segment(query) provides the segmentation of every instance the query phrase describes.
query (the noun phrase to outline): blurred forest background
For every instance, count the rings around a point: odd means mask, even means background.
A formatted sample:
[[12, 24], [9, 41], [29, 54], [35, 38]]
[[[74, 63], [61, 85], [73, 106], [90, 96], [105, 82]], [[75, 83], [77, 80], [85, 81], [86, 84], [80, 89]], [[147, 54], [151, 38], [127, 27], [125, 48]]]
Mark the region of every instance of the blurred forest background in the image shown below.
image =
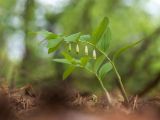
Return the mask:
[[[112, 37], [110, 49], [110, 53], [114, 53], [115, 50], [138, 40], [144, 39], [143, 42], [123, 53], [116, 62], [117, 67], [121, 75], [128, 94], [151, 95], [158, 95], [160, 91], [160, 17], [160, 0], [0, 0], [0, 83], [8, 82], [11, 88], [22, 86], [28, 83], [35, 84], [46, 85], [52, 83], [58, 83], [55, 81], [62, 81], [62, 74], [65, 68], [62, 64], [57, 64], [52, 61], [52, 55], [48, 55], [47, 50], [41, 40], [41, 36], [34, 35], [32, 33], [43, 30], [47, 30], [56, 33], [61, 33], [67, 35], [81, 31], [83, 33], [91, 33], [91, 32], [103, 18], [104, 16], [108, 16], [110, 20], [110, 25], [112, 33]], [[80, 90], [96, 92], [100, 91], [101, 89], [97, 80], [93, 75], [85, 71], [77, 69], [67, 80], [73, 83]], [[114, 72], [110, 72], [106, 77], [105, 82], [106, 87], [111, 91], [117, 88], [116, 79]]]

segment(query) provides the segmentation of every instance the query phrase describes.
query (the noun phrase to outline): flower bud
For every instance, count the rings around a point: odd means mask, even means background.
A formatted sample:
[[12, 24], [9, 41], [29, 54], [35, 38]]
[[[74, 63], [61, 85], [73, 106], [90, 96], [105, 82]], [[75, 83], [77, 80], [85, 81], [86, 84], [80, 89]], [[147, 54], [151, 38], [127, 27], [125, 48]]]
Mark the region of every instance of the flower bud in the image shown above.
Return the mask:
[[70, 42], [69, 45], [68, 51], [71, 52], [72, 47]]
[[79, 45], [77, 43], [76, 48], [76, 52], [78, 55], [79, 51]]
[[94, 48], [93, 53], [93, 59], [96, 59], [96, 50]]
[[85, 49], [85, 55], [88, 55], [88, 46], [86, 44]]

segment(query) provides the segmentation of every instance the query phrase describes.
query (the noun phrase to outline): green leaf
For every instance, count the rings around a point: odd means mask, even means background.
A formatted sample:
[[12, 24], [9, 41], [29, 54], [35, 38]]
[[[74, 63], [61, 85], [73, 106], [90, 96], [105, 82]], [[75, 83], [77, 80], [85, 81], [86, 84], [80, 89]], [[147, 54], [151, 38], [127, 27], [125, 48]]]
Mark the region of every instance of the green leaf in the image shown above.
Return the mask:
[[76, 59], [74, 58], [72, 62], [73, 65], [80, 67], [81, 63], [82, 62], [78, 59]]
[[97, 73], [98, 70], [101, 65], [105, 59], [105, 56], [103, 55], [99, 57], [98, 57], [95, 62], [94, 65], [94, 67], [93, 68], [95, 73]]
[[89, 59], [89, 57], [82, 57], [80, 60], [82, 66], [86, 66], [87, 63]]
[[74, 60], [74, 58], [68, 54], [64, 52], [62, 52], [62, 54], [64, 57], [66, 59], [70, 62], [72, 63]]
[[63, 80], [64, 80], [74, 71], [75, 67], [73, 66], [68, 67], [67, 69], [63, 74]]
[[59, 43], [55, 46], [51, 48], [48, 48], [48, 54], [52, 53], [52, 52], [56, 51], [61, 44], [61, 42]]
[[79, 40], [82, 41], [89, 41], [91, 38], [91, 36], [89, 35], [81, 35]]
[[60, 39], [53, 39], [48, 41], [48, 47], [47, 45], [48, 49], [48, 53], [51, 53], [58, 49], [58, 48], [60, 45], [62, 41], [62, 38], [58, 38]]
[[97, 47], [104, 52], [106, 52], [108, 50], [111, 38], [111, 32], [109, 27], [108, 27], [99, 41]]
[[92, 58], [90, 59], [89, 60], [84, 68], [93, 73], [94, 73], [93, 67], [95, 66], [93, 66], [95, 62], [96, 61], [92, 59]]
[[117, 50], [113, 56], [113, 61], [115, 61], [122, 53], [131, 48], [143, 41], [144, 40], [140, 40], [138, 41], [137, 41], [128, 45]]
[[79, 32], [80, 33], [76, 33], [66, 37], [64, 37], [64, 41], [69, 42], [73, 42], [78, 41], [78, 40], [80, 37], [81, 33]]
[[81, 61], [74, 58], [67, 53], [66, 52], [62, 52], [62, 54], [66, 60], [67, 60], [74, 65], [80, 65], [81, 62], [79, 62]]
[[93, 70], [92, 64], [89, 62], [88, 62], [85, 67], [87, 69], [92, 72]]
[[92, 35], [92, 41], [90, 41], [94, 44], [96, 44], [101, 38], [106, 30], [106, 28], [107, 28], [109, 23], [109, 19], [106, 17], [105, 17], [100, 24], [95, 30]]
[[58, 38], [56, 39], [52, 39], [48, 41], [48, 43], [47, 47], [50, 48], [54, 48], [55, 47], [62, 42], [63, 39], [62, 38]]
[[46, 40], [49, 40], [58, 38], [58, 35], [54, 33], [44, 30], [40, 31], [36, 33], [39, 34], [43, 36]]
[[103, 80], [105, 77], [106, 73], [108, 73], [112, 68], [112, 67], [111, 63], [107, 63], [105, 64], [100, 68], [99, 73], [98, 75], [101, 80]]
[[49, 40], [47, 41], [58, 38], [59, 36], [55, 34], [49, 34], [46, 38], [46, 40]]
[[56, 49], [57, 51], [58, 45], [57, 47], [51, 48], [48, 49], [48, 54], [49, 54], [55, 51]]
[[53, 59], [53, 61], [66, 64], [71, 64], [71, 62], [67, 61], [69, 60], [63, 59]]

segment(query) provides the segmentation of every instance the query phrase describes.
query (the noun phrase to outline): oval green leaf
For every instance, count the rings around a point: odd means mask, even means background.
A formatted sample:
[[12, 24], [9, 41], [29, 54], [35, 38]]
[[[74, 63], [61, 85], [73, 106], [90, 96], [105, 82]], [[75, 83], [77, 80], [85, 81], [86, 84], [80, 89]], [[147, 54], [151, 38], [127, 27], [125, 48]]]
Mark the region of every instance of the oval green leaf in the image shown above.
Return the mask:
[[98, 42], [101, 38], [106, 30], [106, 28], [107, 28], [109, 23], [109, 19], [106, 17], [104, 17], [104, 18], [97, 28], [95, 30], [92, 35], [92, 39], [91, 43], [95, 44], [98, 43]]
[[99, 56], [96, 60], [94, 64], [94, 67], [93, 68], [95, 73], [97, 73], [98, 70], [105, 59], [105, 56], [103, 55], [101, 56]]
[[69, 66], [65, 72], [63, 74], [63, 80], [64, 80], [74, 71], [75, 67], [73, 66]]
[[107, 62], [109, 63], [106, 63], [100, 68], [98, 76], [102, 81], [104, 79], [106, 74], [111, 70], [112, 70], [112, 66], [111, 63]]
[[64, 41], [69, 42], [73, 42], [78, 41], [78, 40], [80, 37], [81, 33], [79, 32], [80, 33], [76, 33], [66, 37], [64, 37]]

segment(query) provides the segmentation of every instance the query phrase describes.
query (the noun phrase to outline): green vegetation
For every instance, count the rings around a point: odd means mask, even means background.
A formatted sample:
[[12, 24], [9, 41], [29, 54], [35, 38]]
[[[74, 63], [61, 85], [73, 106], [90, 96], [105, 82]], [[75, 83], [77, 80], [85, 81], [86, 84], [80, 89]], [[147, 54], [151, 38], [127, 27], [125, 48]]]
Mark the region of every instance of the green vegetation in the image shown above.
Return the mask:
[[[48, 5], [46, 0], [25, 0], [22, 2], [19, 0], [6, 1], [0, 0], [0, 71], [0, 82], [2, 83], [7, 81], [11, 88], [23, 86], [29, 83], [37, 85], [54, 85], [66, 78], [66, 83], [71, 84], [77, 89], [82, 92], [87, 91], [98, 94], [102, 93], [98, 82], [100, 82], [101, 86], [110, 93], [116, 91], [119, 86], [124, 98], [127, 102], [127, 95], [152, 96], [159, 95], [160, 87], [159, 83], [160, 81], [160, 48], [159, 50], [160, 42], [160, 26], [159, 21], [160, 17], [159, 13], [151, 14], [153, 9], [148, 7], [152, 1], [138, 0], [112, 0], [73, 0], [59, 1], [60, 4], [52, 5], [54, 2]], [[48, 41], [48, 54], [45, 46], [46, 42], [44, 39]], [[100, 21], [105, 16], [109, 16], [105, 19], [97, 26]], [[67, 63], [68, 65], [56, 63], [52, 61]], [[38, 30], [43, 32], [35, 34]], [[82, 68], [87, 69], [84, 73]], [[75, 67], [79, 67], [81, 69], [75, 69]]]
[[[56, 51], [60, 49], [60, 51], [62, 54], [63, 58], [58, 59], [54, 57], [53, 61], [54, 61], [70, 65], [63, 74], [63, 79], [66, 79], [74, 70], [77, 67], [83, 68], [92, 73], [96, 76], [102, 88], [106, 94], [107, 100], [111, 105], [112, 101], [108, 91], [103, 83], [106, 74], [113, 69], [117, 76], [119, 85], [124, 98], [126, 102], [129, 102], [127, 95], [122, 82], [121, 78], [113, 61], [108, 57], [107, 50], [108, 50], [111, 38], [111, 33], [109, 25], [109, 20], [106, 16], [100, 24], [93, 32], [90, 36], [90, 34], [84, 35], [79, 32], [68, 36], [59, 35], [49, 32], [45, 31], [41, 32], [40, 33], [44, 35], [46, 40], [48, 41], [48, 46], [47, 44], [48, 49], [48, 53], [51, 53]], [[141, 41], [138, 41], [134, 43], [117, 51], [114, 56], [114, 60], [124, 51], [140, 42]], [[75, 56], [71, 56], [72, 51], [76, 53], [77, 55], [81, 51], [83, 51], [82, 55], [78, 56], [80, 58], [76, 59]], [[93, 54], [92, 55], [88, 54], [88, 52], [91, 48]], [[66, 46], [68, 46], [68, 52], [63, 52], [67, 50]], [[65, 48], [64, 46], [63, 49], [61, 49], [64, 44], [65, 44]], [[97, 52], [99, 53], [97, 58]], [[79, 45], [81, 45], [80, 49]], [[89, 50], [88, 48], [89, 45]], [[73, 51], [72, 49], [73, 46]]]

